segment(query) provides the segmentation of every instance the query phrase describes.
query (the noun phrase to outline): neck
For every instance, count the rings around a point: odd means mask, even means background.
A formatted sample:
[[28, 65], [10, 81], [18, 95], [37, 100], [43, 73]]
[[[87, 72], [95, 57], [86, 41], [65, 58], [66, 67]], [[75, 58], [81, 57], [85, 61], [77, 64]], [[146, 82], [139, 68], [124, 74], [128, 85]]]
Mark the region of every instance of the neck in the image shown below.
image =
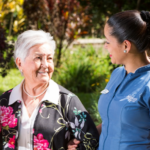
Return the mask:
[[135, 55], [131, 54], [130, 55], [128, 58], [129, 59], [125, 61], [128, 63], [124, 63], [126, 71], [128, 72], [126, 73], [134, 73], [137, 69], [146, 65], [150, 64], [150, 61], [146, 54], [147, 53], [142, 52], [144, 53], [134, 54]]
[[29, 81], [25, 79], [24, 82], [24, 87], [27, 93], [31, 95], [35, 96], [41, 93], [47, 88], [49, 83], [41, 83], [37, 84], [37, 83], [32, 84], [29, 82], [27, 82]]

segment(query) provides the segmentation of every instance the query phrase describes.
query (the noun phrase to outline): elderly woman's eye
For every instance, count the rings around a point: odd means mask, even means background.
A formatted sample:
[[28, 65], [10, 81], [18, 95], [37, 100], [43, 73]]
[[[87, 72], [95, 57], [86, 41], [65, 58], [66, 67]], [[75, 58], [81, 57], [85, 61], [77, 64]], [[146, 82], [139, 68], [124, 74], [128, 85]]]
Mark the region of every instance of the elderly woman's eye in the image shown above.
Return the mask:
[[41, 59], [41, 57], [36, 57], [36, 59]]
[[49, 61], [50, 60], [54, 59], [52, 57], [48, 57]]

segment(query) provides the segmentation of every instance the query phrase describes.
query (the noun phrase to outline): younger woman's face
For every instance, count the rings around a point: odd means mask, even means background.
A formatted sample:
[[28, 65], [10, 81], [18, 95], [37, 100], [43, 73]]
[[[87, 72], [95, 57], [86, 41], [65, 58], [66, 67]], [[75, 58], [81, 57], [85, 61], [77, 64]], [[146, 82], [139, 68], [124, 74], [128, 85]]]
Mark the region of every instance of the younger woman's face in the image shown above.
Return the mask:
[[109, 53], [110, 59], [111, 57], [111, 62], [114, 64], [124, 64], [125, 58], [126, 58], [126, 54], [124, 52], [125, 48], [124, 44], [120, 44], [116, 38], [117, 37], [115, 37], [110, 34], [112, 30], [112, 29], [107, 23], [104, 28], [104, 34], [106, 38], [105, 47], [108, 51]]

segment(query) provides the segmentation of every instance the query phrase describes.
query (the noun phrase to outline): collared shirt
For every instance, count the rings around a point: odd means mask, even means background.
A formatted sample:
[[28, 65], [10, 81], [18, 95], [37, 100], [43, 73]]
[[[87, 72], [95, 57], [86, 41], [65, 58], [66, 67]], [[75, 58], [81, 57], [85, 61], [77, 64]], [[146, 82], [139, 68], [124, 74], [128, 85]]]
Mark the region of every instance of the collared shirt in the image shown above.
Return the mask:
[[126, 71], [124, 67], [119, 67], [113, 71], [110, 80], [107, 85], [105, 89], [101, 92], [102, 94], [100, 97], [98, 105], [99, 112], [102, 119], [102, 131], [100, 137], [98, 150], [150, 150], [150, 65], [139, 68], [133, 73], [126, 74]]
[[30, 118], [29, 118], [26, 107], [25, 108], [24, 102], [22, 98], [22, 85], [23, 81], [12, 90], [10, 97], [9, 105], [10, 105], [19, 100], [21, 101], [21, 109], [22, 113], [21, 120], [19, 126], [19, 133], [18, 146], [18, 150], [29, 150], [33, 149], [32, 146], [33, 141], [32, 141], [33, 127], [35, 120], [37, 114], [41, 103], [46, 100], [47, 100], [55, 104], [58, 104], [59, 96], [59, 88], [57, 84], [52, 80], [50, 80], [50, 83], [48, 88], [43, 98], [33, 112]]

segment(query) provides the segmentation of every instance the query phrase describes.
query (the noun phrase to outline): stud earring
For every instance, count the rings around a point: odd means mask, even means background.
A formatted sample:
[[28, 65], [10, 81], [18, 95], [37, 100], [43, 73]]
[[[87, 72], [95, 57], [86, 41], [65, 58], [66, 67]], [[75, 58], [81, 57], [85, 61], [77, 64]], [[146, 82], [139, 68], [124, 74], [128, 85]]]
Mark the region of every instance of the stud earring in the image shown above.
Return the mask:
[[23, 76], [22, 68], [20, 71], [22, 76]]
[[127, 50], [122, 51], [125, 53], [127, 53]]

